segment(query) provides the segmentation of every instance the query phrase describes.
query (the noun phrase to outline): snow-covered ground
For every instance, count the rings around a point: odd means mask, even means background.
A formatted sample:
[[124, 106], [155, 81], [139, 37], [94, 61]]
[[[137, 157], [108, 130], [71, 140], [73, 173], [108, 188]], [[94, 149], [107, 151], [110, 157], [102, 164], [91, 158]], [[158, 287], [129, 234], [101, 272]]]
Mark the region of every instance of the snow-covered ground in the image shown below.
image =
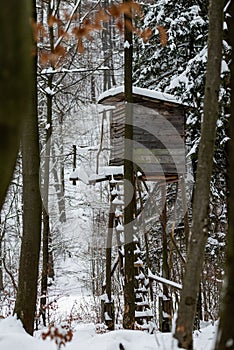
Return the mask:
[[[177, 349], [177, 343], [171, 333], [161, 333], [157, 330], [153, 335], [140, 331], [116, 330], [112, 332], [102, 333], [104, 329], [102, 325], [98, 326], [98, 315], [100, 307], [100, 299], [94, 297], [91, 291], [91, 282], [90, 249], [97, 250], [104, 247], [100, 237], [100, 231], [93, 224], [94, 214], [101, 208], [105, 213], [107, 203], [101, 199], [99, 187], [88, 186], [80, 180], [75, 187], [69, 180], [69, 175], [72, 171], [72, 166], [65, 169], [67, 222], [62, 224], [58, 222], [58, 217], [54, 213], [56, 200], [56, 196], [53, 200], [54, 190], [50, 196], [52, 200], [50, 216], [53, 233], [54, 254], [55, 278], [48, 290], [48, 300], [47, 321], [55, 324], [60, 332], [66, 332], [60, 327], [63, 322], [70, 324], [73, 336], [71, 341], [60, 349], [77, 350], [162, 350]], [[54, 350], [58, 349], [54, 339], [43, 339], [43, 333], [47, 332], [48, 328], [43, 328], [41, 323], [33, 338], [25, 332], [20, 321], [14, 317], [10, 316], [4, 319], [0, 319], [0, 350]], [[204, 324], [200, 332], [196, 331], [194, 335], [194, 350], [213, 350], [217, 325], [209, 324]], [[69, 153], [71, 144], [83, 145], [92, 145], [90, 140], [79, 137], [79, 144], [76, 139], [80, 134], [80, 123], [72, 120], [72, 125], [68, 133], [68, 139], [64, 136], [65, 153]], [[89, 156], [90, 147], [78, 150], [95, 165], [95, 155]], [[93, 139], [96, 139], [95, 128], [93, 128]], [[80, 170], [80, 162], [78, 156], [78, 166]], [[79, 126], [77, 131], [74, 124]], [[158, 275], [156, 280], [160, 282]]]
[[[161, 333], [157, 332], [152, 335], [141, 331], [119, 330], [97, 335], [94, 324], [84, 324], [76, 327], [74, 331], [72, 340], [65, 346], [61, 345], [61, 349], [74, 350], [117, 350], [121, 349], [120, 344], [122, 344], [124, 350], [160, 350], [177, 349], [176, 340], [173, 338], [171, 333]], [[58, 349], [54, 340], [47, 339], [43, 340], [41, 334], [34, 337], [30, 336], [24, 331], [20, 321], [13, 317], [9, 317], [0, 321], [0, 350], [54, 350]], [[208, 325], [199, 332], [195, 332], [194, 337], [194, 350], [212, 350], [214, 347], [215, 336], [217, 328], [217, 323], [213, 325]]]

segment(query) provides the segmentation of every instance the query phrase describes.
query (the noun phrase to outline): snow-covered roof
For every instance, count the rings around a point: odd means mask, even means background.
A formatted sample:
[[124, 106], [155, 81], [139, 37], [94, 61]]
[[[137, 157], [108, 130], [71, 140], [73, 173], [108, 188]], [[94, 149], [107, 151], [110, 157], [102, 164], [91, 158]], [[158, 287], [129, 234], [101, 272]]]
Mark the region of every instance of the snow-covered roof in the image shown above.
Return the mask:
[[124, 171], [123, 166], [104, 166], [99, 169], [99, 173], [97, 174], [91, 171], [91, 168], [88, 172], [88, 170], [81, 167], [78, 168], [80, 169], [76, 169], [70, 174], [69, 179], [71, 181], [76, 180], [74, 181], [81, 180], [84, 184], [89, 184], [101, 181], [105, 181], [106, 180], [110, 177], [117, 176], [122, 176]]
[[[176, 99], [173, 95], [167, 93], [151, 90], [145, 88], [141, 88], [134, 86], [133, 89], [133, 95], [143, 96], [149, 99], [162, 101], [172, 103], [178, 104], [182, 104], [181, 100]], [[124, 94], [124, 85], [122, 85], [117, 87], [109, 89], [101, 94], [98, 99], [98, 103], [102, 103], [103, 101], [115, 96]]]

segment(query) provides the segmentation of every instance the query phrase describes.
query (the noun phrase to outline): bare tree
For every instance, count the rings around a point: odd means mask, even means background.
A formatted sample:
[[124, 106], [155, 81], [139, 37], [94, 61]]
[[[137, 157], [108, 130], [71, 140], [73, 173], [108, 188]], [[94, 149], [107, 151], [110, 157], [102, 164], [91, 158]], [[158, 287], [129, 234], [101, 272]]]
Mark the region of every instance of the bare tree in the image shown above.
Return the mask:
[[199, 147], [197, 172], [193, 203], [193, 217], [192, 230], [187, 259], [185, 275], [183, 281], [183, 287], [180, 300], [176, 325], [175, 336], [178, 340], [179, 346], [191, 350], [193, 346], [192, 335], [198, 293], [203, 263], [204, 250], [208, 235], [209, 221], [209, 207], [210, 185], [213, 163], [213, 156], [216, 133], [216, 125], [218, 114], [218, 100], [220, 80], [220, 75], [222, 52], [222, 38], [223, 18], [224, 0], [210, 0], [208, 48], [208, 57], [206, 78], [204, 106], [204, 114], [201, 133], [201, 138]]

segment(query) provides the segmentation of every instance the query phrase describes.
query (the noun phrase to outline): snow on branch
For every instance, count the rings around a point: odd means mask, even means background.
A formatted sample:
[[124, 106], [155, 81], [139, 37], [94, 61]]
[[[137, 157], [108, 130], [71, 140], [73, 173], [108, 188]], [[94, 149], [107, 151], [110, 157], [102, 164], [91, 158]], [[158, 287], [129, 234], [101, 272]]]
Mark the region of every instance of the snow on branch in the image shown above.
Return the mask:
[[177, 283], [161, 277], [153, 274], [149, 268], [148, 270], [148, 278], [152, 280], [154, 280], [160, 283], [165, 284], [167, 285], [181, 290], [182, 289], [182, 285]]

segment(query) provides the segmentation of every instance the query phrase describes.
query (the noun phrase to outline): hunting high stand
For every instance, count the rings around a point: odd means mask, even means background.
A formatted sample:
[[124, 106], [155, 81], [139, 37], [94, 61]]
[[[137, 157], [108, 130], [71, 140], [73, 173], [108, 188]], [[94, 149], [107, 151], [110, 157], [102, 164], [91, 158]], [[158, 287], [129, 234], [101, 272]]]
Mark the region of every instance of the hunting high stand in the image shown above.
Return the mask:
[[[111, 168], [125, 166], [126, 152], [123, 147], [131, 147], [134, 178], [134, 187], [133, 194], [135, 198], [133, 211], [134, 229], [139, 225], [139, 221], [144, 222], [144, 203], [142, 188], [147, 189], [147, 182], [156, 182], [161, 189], [162, 207], [160, 218], [163, 234], [163, 277], [169, 279], [169, 272], [167, 266], [167, 243], [166, 220], [167, 211], [166, 204], [166, 184], [175, 183], [183, 179], [185, 172], [185, 151], [184, 144], [185, 106], [180, 103], [171, 95], [140, 88], [133, 87], [132, 96], [132, 118], [133, 138], [126, 143], [125, 129], [126, 125], [126, 101], [123, 85], [104, 92], [99, 98], [99, 103], [116, 107], [111, 111], [110, 124], [110, 138], [111, 148], [109, 164]], [[111, 248], [114, 229], [117, 236], [120, 271], [124, 274], [126, 262], [123, 246], [126, 242], [124, 230], [124, 207], [125, 203], [123, 185], [123, 179], [125, 179], [125, 171], [114, 174], [110, 171], [111, 206], [107, 241], [106, 270], [106, 281], [105, 290], [107, 295], [104, 307], [105, 322], [110, 330], [114, 328], [114, 309], [111, 294], [111, 278], [117, 265], [112, 265]], [[147, 329], [152, 316], [147, 297], [149, 282], [145, 275], [145, 270], [142, 262], [139, 238], [134, 233], [134, 251], [135, 259], [134, 263], [135, 275], [135, 322], [138, 328]], [[169, 331], [171, 326], [171, 302], [167, 285], [163, 284], [163, 296], [160, 301], [161, 312], [160, 327], [161, 331]], [[149, 268], [147, 233], [144, 232], [146, 251], [146, 262]]]
[[[133, 165], [134, 187], [132, 194], [134, 196], [133, 221], [134, 234], [133, 238], [134, 250], [134, 290], [135, 326], [139, 329], [150, 329], [153, 315], [149, 305], [148, 293], [152, 280], [146, 276], [146, 267], [150, 267], [148, 236], [144, 226], [145, 212], [149, 210], [144, 192], [148, 192], [148, 188], [155, 184], [161, 193], [161, 208], [159, 220], [162, 228], [163, 261], [162, 276], [169, 281], [170, 277], [167, 261], [167, 249], [168, 236], [167, 227], [167, 185], [180, 182], [182, 191], [184, 191], [183, 182], [185, 171], [185, 151], [184, 144], [185, 106], [180, 103], [171, 95], [145, 89], [134, 87], [133, 92], [132, 114], [133, 140], [129, 140], [128, 146], [132, 148], [132, 161]], [[109, 330], [114, 329], [115, 321], [115, 314], [113, 300], [112, 279], [117, 269], [124, 289], [124, 277], [128, 256], [125, 256], [124, 244], [126, 244], [125, 235], [124, 208], [125, 204], [124, 191], [124, 160], [125, 154], [124, 149], [125, 141], [125, 117], [126, 111], [125, 104], [124, 87], [120, 86], [109, 90], [100, 95], [98, 102], [104, 106], [104, 114], [109, 109], [110, 120], [109, 124], [110, 132], [110, 157], [108, 166], [90, 179], [90, 183], [105, 181], [109, 181], [110, 191], [110, 210], [108, 224], [108, 231], [106, 243], [106, 280], [103, 289], [103, 318]], [[163, 295], [160, 299], [160, 330], [165, 332], [170, 330], [171, 324], [172, 309], [171, 300], [167, 284], [163, 284]], [[137, 231], [141, 225], [143, 233], [141, 238], [144, 242], [145, 250], [145, 256], [142, 260], [141, 243]], [[79, 169], [77, 169], [69, 179], [74, 182], [79, 179]], [[116, 257], [113, 257], [113, 240], [117, 246]], [[148, 206], [155, 208], [150, 201], [151, 199], [149, 194]], [[150, 288], [151, 300], [152, 298], [152, 288]], [[173, 237], [169, 238], [173, 241]]]

